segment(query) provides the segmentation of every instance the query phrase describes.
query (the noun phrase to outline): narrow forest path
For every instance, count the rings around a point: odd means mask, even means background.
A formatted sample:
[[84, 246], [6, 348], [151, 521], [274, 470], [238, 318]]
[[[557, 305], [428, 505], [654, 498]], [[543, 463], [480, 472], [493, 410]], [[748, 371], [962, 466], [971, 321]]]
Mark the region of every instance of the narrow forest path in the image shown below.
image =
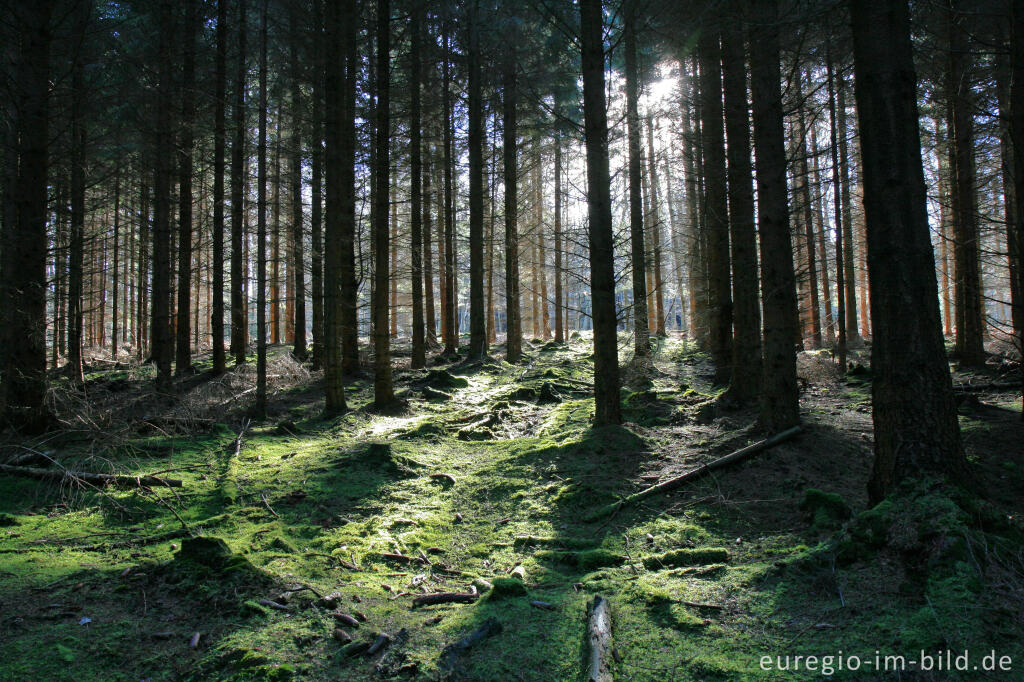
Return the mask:
[[[138, 474], [174, 469], [182, 489], [90, 491], [0, 475], [0, 600], [4, 605], [0, 641], [7, 658], [0, 679], [430, 679], [449, 674], [470, 679], [575, 680], [585, 665], [586, 604], [597, 593], [609, 599], [618, 678], [634, 680], [764, 679], [760, 656], [831, 651], [840, 635], [846, 649], [925, 645], [937, 635], [971, 643], [1009, 620], [969, 626], [963, 609], [991, 609], [1000, 592], [962, 591], [963, 581], [929, 588], [929, 617], [916, 617], [923, 600], [904, 591], [906, 578], [895, 563], [837, 563], [833, 536], [847, 510], [862, 510], [871, 449], [865, 384], [834, 380], [825, 355], [801, 355], [805, 434], [747, 462], [593, 523], [585, 520], [593, 510], [760, 438], [751, 411], [713, 412], [710, 364], [704, 356], [674, 338], [658, 341], [655, 375], [623, 394], [627, 426], [593, 430], [589, 347], [584, 339], [565, 346], [536, 343], [520, 366], [497, 361], [395, 373], [410, 409], [394, 416], [369, 413], [371, 384], [363, 378], [349, 385], [350, 413], [325, 422], [316, 385], [298, 375], [278, 388], [273, 422], [249, 427], [236, 447], [242, 411], [204, 433], [76, 442], [71, 435], [50, 451], [67, 466], [113, 467]], [[1016, 486], [1024, 467], [1023, 454], [1000, 452], [992, 464]], [[460, 603], [414, 606], [416, 597], [434, 593], [472, 594]], [[183, 538], [183, 522], [192, 534], [221, 538], [231, 552]], [[371, 656], [357, 650], [382, 633], [391, 638]], [[445, 648], [482, 628], [485, 635], [466, 648]], [[278, 356], [270, 374], [286, 375], [287, 361]], [[1000, 415], [981, 414], [967, 433]]]

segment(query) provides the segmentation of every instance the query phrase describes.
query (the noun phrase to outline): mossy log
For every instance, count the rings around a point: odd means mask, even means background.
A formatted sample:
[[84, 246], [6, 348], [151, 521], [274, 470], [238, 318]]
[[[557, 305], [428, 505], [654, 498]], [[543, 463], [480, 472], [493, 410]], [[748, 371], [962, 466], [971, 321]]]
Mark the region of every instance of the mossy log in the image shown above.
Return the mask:
[[614, 513], [625, 507], [652, 496], [670, 491], [686, 483], [704, 476], [711, 472], [736, 463], [752, 455], [775, 446], [802, 432], [803, 428], [798, 425], [763, 440], [735, 451], [695, 469], [624, 498], [616, 502], [599, 509], [587, 517], [586, 521], [595, 521]]

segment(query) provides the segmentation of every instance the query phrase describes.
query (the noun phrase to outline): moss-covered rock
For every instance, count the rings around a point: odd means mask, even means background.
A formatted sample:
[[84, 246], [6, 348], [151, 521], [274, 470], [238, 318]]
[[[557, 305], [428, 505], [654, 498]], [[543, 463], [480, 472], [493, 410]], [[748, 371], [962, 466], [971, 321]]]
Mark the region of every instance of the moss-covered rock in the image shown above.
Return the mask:
[[812, 528], [816, 530], [832, 530], [851, 517], [852, 513], [849, 507], [840, 495], [826, 492], [813, 488], [808, 488], [799, 507], [812, 520]]
[[491, 601], [517, 597], [525, 596], [529, 593], [526, 587], [520, 580], [514, 578], [498, 577], [490, 584], [492, 585], [487, 597]]

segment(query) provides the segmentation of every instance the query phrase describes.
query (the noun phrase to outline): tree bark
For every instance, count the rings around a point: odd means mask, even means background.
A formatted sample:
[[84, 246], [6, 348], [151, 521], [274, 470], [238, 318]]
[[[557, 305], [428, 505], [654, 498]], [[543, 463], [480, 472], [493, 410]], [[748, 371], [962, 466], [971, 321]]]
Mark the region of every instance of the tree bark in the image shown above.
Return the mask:
[[757, 251], [750, 142], [750, 122], [748, 110], [744, 40], [739, 17], [732, 17], [733, 26], [722, 32], [724, 110], [728, 148], [728, 177], [731, 250], [733, 273], [734, 331], [730, 395], [741, 402], [754, 402], [760, 394], [762, 368], [761, 359], [761, 325], [758, 283]]
[[601, 0], [580, 0], [582, 70], [584, 102], [584, 127], [587, 158], [587, 188], [591, 277], [591, 290], [594, 330], [595, 425], [621, 424], [620, 380], [617, 351], [617, 319], [615, 305], [614, 248], [611, 211], [607, 116], [605, 98], [603, 19]]
[[377, 74], [377, 98], [375, 128], [376, 144], [372, 170], [377, 188], [373, 234], [375, 249], [375, 262], [374, 273], [376, 294], [373, 301], [374, 379], [374, 403], [377, 408], [384, 408], [394, 401], [390, 352], [389, 315], [387, 292], [390, 277], [389, 258], [390, 244], [388, 203], [390, 132], [390, 0], [377, 0]]
[[411, 38], [409, 75], [411, 100], [410, 113], [410, 201], [411, 244], [412, 344], [411, 369], [423, 368], [426, 363], [423, 310], [422, 225], [422, 207], [421, 194], [422, 190], [421, 127], [421, 88], [422, 72], [421, 59], [422, 43], [423, 5], [418, 1], [413, 8], [410, 29]]
[[484, 125], [479, 36], [479, 21], [477, 0], [469, 0], [467, 8], [468, 13], [469, 47], [467, 56], [468, 68], [468, 143], [469, 165], [469, 236], [470, 258], [470, 332], [469, 359], [483, 358], [487, 352], [487, 339], [483, 279], [484, 257], [483, 192], [484, 173], [483, 166]]
[[759, 422], [761, 428], [770, 433], [782, 431], [799, 423], [798, 387], [796, 377], [796, 361], [793, 344], [797, 334], [797, 314], [792, 246], [790, 238], [786, 177], [786, 162], [780, 84], [777, 0], [768, 0], [752, 5], [756, 13], [750, 34], [751, 88], [754, 141], [756, 153], [758, 216], [761, 252], [761, 287], [763, 318], [764, 371]]
[[227, 20], [227, 0], [217, 0], [214, 114], [214, 155], [212, 249], [212, 270], [211, 333], [213, 370], [215, 374], [223, 373], [226, 368], [224, 341], [224, 188], [226, 133], [225, 116], [226, 84]]
[[554, 141], [554, 209], [553, 225], [555, 278], [554, 283], [555, 342], [560, 344], [566, 341], [563, 329], [563, 282], [562, 205], [562, 175], [563, 171], [562, 150], [562, 145], [559, 133], [556, 129]]
[[260, 33], [258, 149], [257, 156], [257, 320], [256, 324], [257, 346], [257, 380], [255, 401], [253, 412], [259, 418], [264, 418], [266, 414], [267, 390], [267, 327], [266, 315], [267, 309], [267, 257], [266, 250], [267, 228], [267, 199], [266, 194], [267, 174], [267, 134], [268, 98], [267, 73], [268, 67], [268, 0], [263, 0], [261, 8]]
[[290, 10], [291, 31], [290, 50], [290, 65], [292, 80], [291, 112], [292, 116], [291, 137], [290, 187], [292, 216], [292, 229], [291, 258], [290, 262], [292, 289], [290, 298], [292, 302], [293, 356], [300, 361], [305, 361], [307, 356], [304, 227], [302, 196], [302, 148], [301, 131], [303, 120], [301, 93], [302, 74], [298, 51], [299, 25], [298, 9], [293, 6]]
[[247, 80], [246, 45], [246, 2], [239, 2], [237, 71], [236, 75], [233, 111], [234, 135], [232, 146], [231, 203], [231, 340], [230, 351], [237, 365], [244, 364], [246, 357], [248, 323], [245, 295], [244, 261], [245, 219], [244, 177], [246, 172], [245, 153], [245, 141], [247, 133], [245, 110], [245, 95]]
[[852, 0], [850, 4], [853, 28], [856, 101], [860, 127], [864, 184], [864, 201], [873, 326], [872, 362], [875, 459], [868, 492], [873, 503], [881, 500], [905, 478], [933, 475], [948, 476], [954, 482], [967, 480], [966, 463], [962, 449], [951, 381], [942, 340], [919, 141], [916, 83], [912, 53], [908, 4], [903, 0]]
[[171, 199], [171, 162], [174, 146], [171, 128], [170, 111], [172, 103], [172, 47], [174, 25], [170, 0], [161, 0], [159, 7], [158, 85], [157, 89], [156, 136], [154, 183], [153, 245], [152, 254], [151, 355], [157, 366], [156, 386], [159, 391], [169, 391], [171, 377], [172, 345], [170, 303], [171, 256], [170, 251], [171, 225], [170, 205]]
[[192, 213], [193, 194], [192, 187], [195, 102], [195, 47], [197, 16], [196, 0], [186, 0], [184, 20], [181, 93], [182, 103], [178, 152], [179, 195], [177, 312], [175, 354], [175, 375], [180, 376], [191, 370], [191, 297], [192, 242], [193, 236]]
[[506, 360], [511, 363], [517, 363], [522, 357], [522, 341], [519, 270], [518, 205], [517, 120], [517, 83], [516, 62], [512, 56], [506, 55], [503, 78], [503, 160], [504, 182], [505, 244], [506, 351]]
[[624, 13], [624, 37], [626, 80], [626, 105], [629, 193], [629, 212], [633, 300], [634, 336], [634, 355], [638, 358], [650, 358], [650, 337], [646, 272], [646, 256], [643, 217], [641, 152], [640, 143], [640, 123], [637, 105], [640, 85], [635, 31], [636, 13], [636, 2], [629, 0]]
[[721, 55], [718, 30], [708, 30], [703, 33], [699, 43], [701, 102], [701, 141], [704, 163], [704, 209], [706, 217], [708, 284], [709, 348], [715, 367], [717, 382], [726, 382], [731, 375], [733, 314], [731, 291], [729, 254], [729, 222], [726, 187], [721, 68]]

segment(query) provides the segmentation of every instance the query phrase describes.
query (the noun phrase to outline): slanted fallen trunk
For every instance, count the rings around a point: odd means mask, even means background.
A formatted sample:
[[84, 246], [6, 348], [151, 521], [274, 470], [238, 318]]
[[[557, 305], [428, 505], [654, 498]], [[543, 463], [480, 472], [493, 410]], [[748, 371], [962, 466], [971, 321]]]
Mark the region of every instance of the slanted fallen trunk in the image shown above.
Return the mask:
[[611, 682], [614, 678], [611, 670], [612, 646], [611, 619], [608, 601], [599, 595], [595, 595], [594, 599], [589, 606], [588, 640], [589, 650], [587, 677], [588, 682]]
[[695, 469], [624, 498], [616, 502], [599, 509], [587, 517], [586, 521], [594, 521], [614, 513], [625, 507], [652, 496], [664, 493], [679, 487], [685, 483], [702, 477], [713, 471], [726, 467], [757, 453], [775, 446], [789, 439], [803, 431], [802, 427], [797, 425], [768, 438], [740, 449]]
[[71, 471], [62, 469], [55, 470], [0, 464], [0, 473], [43, 480], [60, 481], [67, 479], [89, 483], [96, 486], [104, 486], [109, 484], [125, 488], [147, 486], [157, 486], [182, 487], [182, 480], [164, 478], [152, 476], [133, 476]]

